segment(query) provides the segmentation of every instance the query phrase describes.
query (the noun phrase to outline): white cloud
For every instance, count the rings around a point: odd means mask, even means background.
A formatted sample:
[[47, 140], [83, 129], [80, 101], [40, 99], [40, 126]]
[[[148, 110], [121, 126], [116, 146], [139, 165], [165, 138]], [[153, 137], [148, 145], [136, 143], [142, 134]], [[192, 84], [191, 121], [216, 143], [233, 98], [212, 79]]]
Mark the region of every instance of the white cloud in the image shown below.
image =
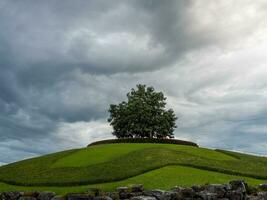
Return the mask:
[[91, 121], [89, 122], [80, 122], [70, 123], [62, 122], [58, 124], [58, 128], [56, 130], [56, 134], [55, 134], [58, 139], [64, 146], [69, 148], [73, 148], [81, 146], [84, 147], [90, 143], [96, 141], [103, 139], [114, 138], [111, 134], [112, 130], [110, 126], [104, 121]]
[[165, 3], [150, 1], [136, 1], [132, 2], [118, 1], [118, 3], [96, 0], [98, 1], [67, 1], [63, 4], [56, 4], [52, 1], [30, 3], [32, 10], [26, 3], [10, 2], [0, 3], [0, 26], [5, 27], [0, 34], [0, 65], [1, 69], [0, 88], [0, 131], [1, 147], [0, 162], [7, 162], [59, 150], [84, 146], [93, 141], [111, 137], [111, 128], [106, 121], [109, 104], [123, 101], [127, 92], [138, 83], [145, 83], [166, 94], [169, 107], [173, 108], [179, 117], [178, 128], [175, 133], [178, 138], [192, 140], [204, 146], [232, 149], [267, 154], [266, 147], [267, 136], [265, 130], [267, 107], [267, 55], [267, 25], [266, 0], [212, 1], [169, 1]]

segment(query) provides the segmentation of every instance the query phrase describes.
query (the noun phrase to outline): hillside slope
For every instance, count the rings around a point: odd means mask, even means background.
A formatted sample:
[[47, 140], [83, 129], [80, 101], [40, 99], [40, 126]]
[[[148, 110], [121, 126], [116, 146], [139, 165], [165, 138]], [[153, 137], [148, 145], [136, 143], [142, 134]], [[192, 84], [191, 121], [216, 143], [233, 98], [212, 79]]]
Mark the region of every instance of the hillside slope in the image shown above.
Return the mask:
[[267, 179], [267, 158], [225, 151], [208, 149], [190, 146], [167, 144], [107, 144], [92, 146], [87, 148], [77, 149], [56, 153], [23, 161], [0, 167], [0, 190], [12, 188], [26, 188], [13, 186], [34, 186], [38, 188], [47, 188], [43, 186], [53, 186], [61, 191], [57, 186], [61, 186], [62, 191], [70, 186], [74, 190], [79, 190], [85, 187], [80, 185], [88, 185], [101, 187], [107, 189], [112, 189], [119, 184], [144, 183], [146, 187], [157, 186], [163, 188], [170, 187], [177, 184], [184, 185], [203, 184], [208, 182], [219, 183], [226, 182], [234, 178], [240, 178], [245, 179], [252, 184], [257, 184]]

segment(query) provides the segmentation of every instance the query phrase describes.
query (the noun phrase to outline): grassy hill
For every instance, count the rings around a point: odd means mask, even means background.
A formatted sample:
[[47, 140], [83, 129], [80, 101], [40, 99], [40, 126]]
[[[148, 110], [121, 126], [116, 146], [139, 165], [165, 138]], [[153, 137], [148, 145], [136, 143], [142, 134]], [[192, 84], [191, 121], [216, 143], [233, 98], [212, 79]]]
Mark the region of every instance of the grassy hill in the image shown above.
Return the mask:
[[267, 158], [219, 150], [212, 150], [198, 147], [172, 144], [150, 144], [152, 143], [134, 144], [129, 143], [125, 144], [107, 144], [91, 146], [87, 148], [69, 150], [40, 157], [26, 160], [0, 167], [0, 191], [9, 190], [47, 190], [59, 193], [84, 191], [90, 187], [97, 187], [106, 190], [112, 190], [118, 186], [141, 183], [147, 188], [158, 188], [167, 189], [175, 185], [187, 186], [196, 184], [215, 183], [224, 183], [234, 179], [243, 179], [252, 185], [262, 183], [267, 179]]

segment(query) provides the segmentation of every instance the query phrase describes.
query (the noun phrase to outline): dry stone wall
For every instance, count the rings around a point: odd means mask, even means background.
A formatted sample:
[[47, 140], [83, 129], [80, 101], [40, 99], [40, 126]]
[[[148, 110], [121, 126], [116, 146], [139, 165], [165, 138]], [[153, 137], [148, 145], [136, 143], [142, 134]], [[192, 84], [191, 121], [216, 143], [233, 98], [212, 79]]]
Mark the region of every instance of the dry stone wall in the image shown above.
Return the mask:
[[130, 187], [119, 187], [116, 191], [112, 192], [105, 192], [101, 191], [96, 188], [87, 189], [89, 190], [84, 193], [69, 193], [63, 196], [59, 196], [52, 192], [22, 192], [14, 191], [4, 192], [0, 193], [0, 200], [121, 200], [119, 199], [126, 200], [218, 200], [267, 200], [267, 184], [262, 184], [257, 187], [248, 186], [248, 184], [243, 181], [239, 180], [234, 180], [226, 184], [212, 184], [200, 186], [194, 186], [185, 188], [177, 186], [168, 191], [156, 189], [150, 190], [144, 190], [143, 185], [134, 185]]

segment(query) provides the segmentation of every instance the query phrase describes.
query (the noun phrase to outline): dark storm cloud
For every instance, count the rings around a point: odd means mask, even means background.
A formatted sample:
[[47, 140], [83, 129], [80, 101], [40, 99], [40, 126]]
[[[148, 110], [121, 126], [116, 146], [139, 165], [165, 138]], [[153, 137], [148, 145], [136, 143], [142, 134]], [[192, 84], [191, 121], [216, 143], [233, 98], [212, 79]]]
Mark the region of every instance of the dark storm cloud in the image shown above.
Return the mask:
[[[46, 80], [53, 73], [57, 74], [68, 71], [75, 67], [90, 73], [108, 73], [149, 71], [164, 67], [175, 61], [189, 49], [198, 47], [205, 42], [201, 36], [195, 37], [198, 33], [196, 33], [190, 29], [187, 13], [190, 1], [170, 1], [166, 4], [160, 1], [116, 1], [116, 3], [100, 1], [64, 1], [64, 3], [57, 1], [31, 1], [21, 2], [7, 1], [2, 5], [1, 14], [1, 24], [5, 28], [2, 34], [9, 47], [9, 53], [13, 55], [14, 62], [19, 63], [22, 73], [30, 74], [33, 70], [32, 76]], [[39, 69], [46, 67], [45, 71]], [[36, 66], [39, 70], [35, 70]]]
[[[24, 99], [27, 103], [33, 103], [43, 113], [56, 120], [60, 119], [72, 121], [103, 117], [105, 113], [100, 109], [90, 105], [80, 108], [72, 108], [65, 105], [62, 96], [67, 87], [73, 84], [69, 78], [71, 73], [78, 69], [83, 73], [98, 74], [112, 74], [120, 72], [136, 72], [153, 70], [167, 66], [182, 55], [187, 49], [199, 45], [187, 31], [189, 25], [186, 21], [186, 12], [189, 1], [171, 1], [167, 4], [151, 1], [119, 1], [115, 3], [103, 1], [80, 1], [76, 2], [70, 1], [61, 2], [57, 1], [28, 1], [24, 2], [4, 1], [1, 5], [0, 23], [4, 29], [0, 38], [5, 48], [1, 49], [4, 54], [3, 67], [12, 68], [9, 73], [4, 73], [4, 76], [15, 76], [15, 82], [19, 87], [16, 92], [23, 94], [14, 93], [7, 82], [2, 84], [2, 98], [7, 98], [11, 95]], [[47, 98], [53, 95], [54, 99]], [[47, 99], [46, 104], [42, 99]], [[191, 39], [187, 40], [188, 34]]]
[[[4, 163], [61, 149], [85, 145], [91, 141], [109, 136], [110, 129], [105, 121], [109, 104], [121, 101], [129, 89], [138, 83], [145, 83], [165, 92], [168, 97], [169, 103], [182, 118], [181, 127], [176, 133], [182, 137], [198, 141], [208, 146], [212, 143], [219, 144], [216, 138], [222, 134], [219, 128], [230, 133], [220, 140], [228, 144], [221, 147], [233, 147], [233, 141], [242, 149], [246, 142], [237, 142], [241, 134], [248, 139], [252, 137], [250, 132], [245, 130], [245, 124], [248, 130], [260, 133], [264, 128], [263, 123], [239, 124], [239, 120], [248, 120], [253, 116], [260, 117], [264, 115], [266, 97], [262, 91], [266, 89], [265, 72], [262, 66], [266, 56], [261, 54], [266, 48], [263, 41], [261, 47], [254, 38], [261, 38], [264, 42], [265, 24], [264, 0], [254, 4], [247, 0], [238, 3], [216, 2], [209, 0], [202, 2], [183, 0], [172, 0], [165, 2], [159, 0], [109, 1], [104, 0], [76, 1], [38, 1], [28, 0], [24, 1], [0, 0], [0, 152], [7, 152], [0, 155], [0, 162]], [[252, 46], [259, 46], [259, 49], [248, 48], [248, 52], [238, 46], [243, 43]], [[246, 146], [246, 149], [264, 152], [260, 149]], [[198, 130], [203, 130], [203, 135], [197, 135]], [[246, 83], [253, 83], [256, 79], [258, 84], [250, 85]], [[265, 136], [259, 136], [260, 139], [265, 140]], [[235, 131], [236, 125], [240, 131]]]

